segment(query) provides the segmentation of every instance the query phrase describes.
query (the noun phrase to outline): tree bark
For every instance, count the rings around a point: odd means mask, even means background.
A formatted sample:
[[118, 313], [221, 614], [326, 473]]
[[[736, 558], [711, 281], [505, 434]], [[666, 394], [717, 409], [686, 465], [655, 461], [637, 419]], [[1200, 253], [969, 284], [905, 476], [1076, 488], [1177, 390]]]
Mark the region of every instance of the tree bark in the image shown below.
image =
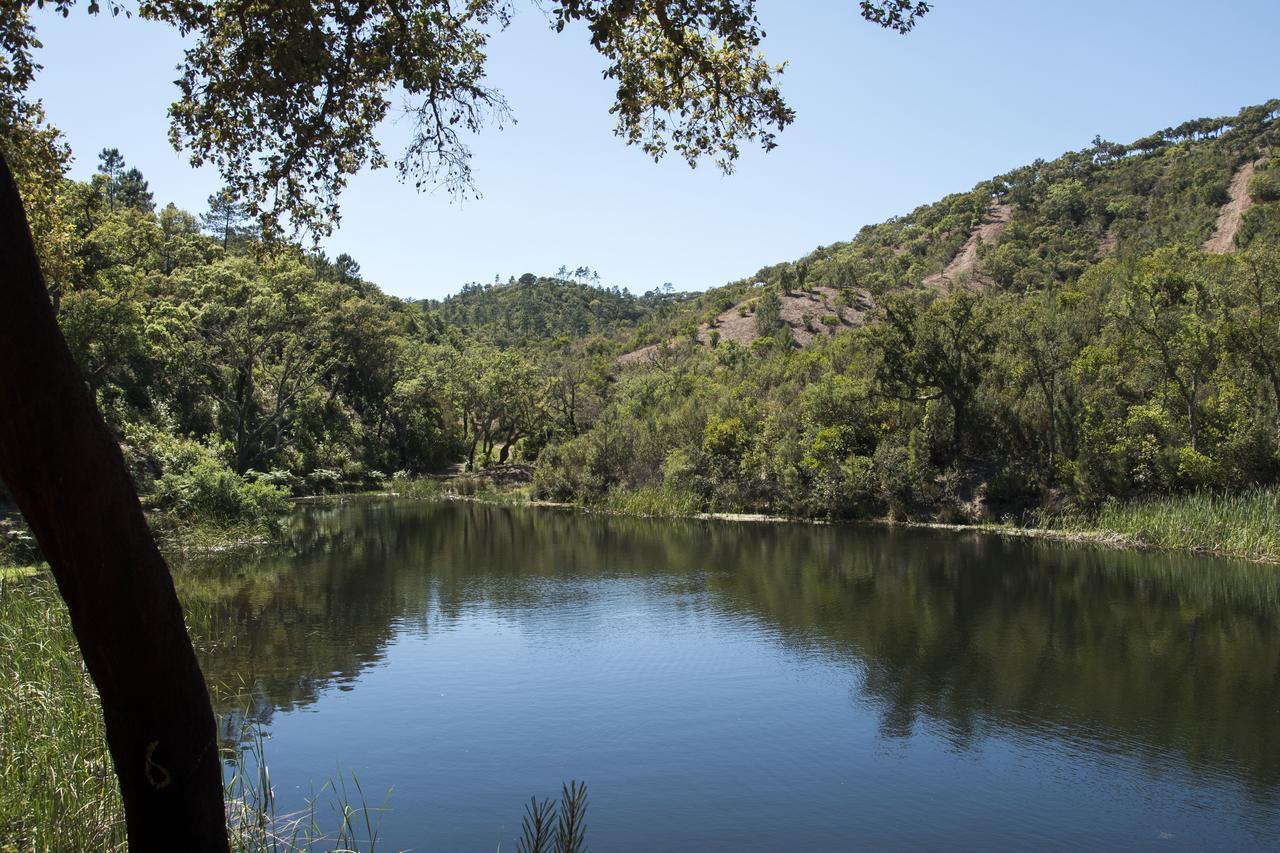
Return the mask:
[[101, 698], [107, 739], [124, 802], [131, 850], [228, 850], [214, 714], [169, 571], [153, 540], [119, 447], [105, 424], [59, 330], [39, 266], [19, 194], [4, 158], [0, 155], [0, 474], [36, 537], [69, 610], [74, 633]]

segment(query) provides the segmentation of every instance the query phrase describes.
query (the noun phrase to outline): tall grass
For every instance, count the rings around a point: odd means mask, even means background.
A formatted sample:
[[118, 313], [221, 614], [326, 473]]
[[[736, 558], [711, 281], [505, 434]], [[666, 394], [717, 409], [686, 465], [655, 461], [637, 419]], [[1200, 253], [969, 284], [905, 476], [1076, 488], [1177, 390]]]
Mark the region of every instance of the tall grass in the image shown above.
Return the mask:
[[634, 490], [612, 489], [606, 495], [601, 506], [606, 511], [635, 516], [678, 517], [695, 515], [702, 510], [702, 502], [699, 496], [693, 493], [659, 486], [646, 486]]
[[[69, 617], [49, 574], [40, 573], [20, 578], [0, 578], [0, 850], [126, 850], [123, 806], [106, 743], [99, 701], [70, 627]], [[358, 779], [351, 773], [352, 791], [342, 774], [328, 781], [297, 814], [277, 815], [261, 731], [253, 731], [245, 747], [224, 751], [229, 768], [226, 791], [228, 827], [234, 852], [314, 850], [372, 851], [378, 839], [375, 817], [379, 809], [368, 807]], [[333, 815], [321, 814], [327, 805]]]
[[69, 625], [69, 618], [50, 577], [44, 575], [0, 582], [0, 780], [0, 849], [43, 850], [123, 850], [125, 845], [123, 809], [105, 740], [98, 698]]
[[[226, 778], [225, 796], [229, 836], [235, 853], [288, 853], [318, 850], [375, 853], [379, 834], [376, 815], [387, 807], [370, 807], [355, 772], [349, 773], [354, 793], [347, 788], [346, 775], [340, 771], [311, 796], [299, 812], [278, 814], [274, 788], [265, 755], [265, 742], [261, 727], [254, 726], [242, 740], [243, 747], [228, 751], [229, 772]], [[326, 833], [319, 813], [322, 805], [328, 805], [336, 828]]]
[[1108, 502], [1095, 512], [1042, 515], [1036, 519], [1036, 524], [1053, 529], [1116, 538], [1144, 546], [1206, 552], [1261, 561], [1280, 561], [1280, 488], [1266, 487], [1233, 494], [1197, 493], [1126, 502]]
[[397, 476], [391, 481], [390, 490], [395, 496], [418, 499], [436, 499], [444, 496], [445, 492], [444, 483], [440, 480], [426, 477], [418, 478], [403, 477]]
[[390, 490], [395, 496], [416, 499], [466, 499], [486, 503], [509, 505], [523, 504], [529, 502], [529, 490], [522, 486], [504, 486], [479, 475], [460, 475], [446, 480], [431, 478], [397, 478], [392, 481]]

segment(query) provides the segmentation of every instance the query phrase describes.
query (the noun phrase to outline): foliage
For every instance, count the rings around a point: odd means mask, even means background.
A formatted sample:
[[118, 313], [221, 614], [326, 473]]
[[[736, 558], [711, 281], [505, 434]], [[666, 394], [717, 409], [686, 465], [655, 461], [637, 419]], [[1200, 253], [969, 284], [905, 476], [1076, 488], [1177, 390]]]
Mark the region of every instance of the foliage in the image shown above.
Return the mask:
[[[349, 177], [364, 167], [383, 168], [389, 163], [374, 130], [392, 109], [392, 97], [403, 100], [412, 125], [409, 142], [395, 162], [398, 172], [421, 187], [439, 182], [460, 193], [472, 190], [470, 152], [464, 137], [510, 117], [505, 99], [484, 81], [490, 37], [508, 23], [513, 8], [504, 0], [474, 0], [462, 5], [395, 3], [355, 7], [301, 0], [269, 4], [238, 0], [203, 3], [145, 0], [136, 6], [140, 17], [169, 24], [191, 39], [179, 69], [179, 98], [170, 108], [172, 142], [188, 150], [193, 165], [215, 164], [231, 192], [267, 233], [279, 234], [285, 224], [325, 232], [338, 220], [338, 198]], [[794, 116], [775, 83], [783, 68], [767, 61], [759, 50], [764, 36], [752, 0], [683, 0], [677, 3], [604, 3], [593, 0], [556, 0], [545, 9], [557, 32], [584, 25], [593, 48], [606, 60], [605, 77], [618, 84], [612, 109], [617, 135], [656, 159], [672, 151], [693, 166], [707, 156], [729, 171], [742, 142], [758, 141], [767, 151]], [[26, 93], [39, 68], [33, 57], [40, 46], [28, 17], [30, 7], [49, 5], [67, 16], [76, 0], [4, 0], [0, 24], [4, 74], [0, 74], [0, 131], [38, 107]], [[905, 33], [930, 7], [901, 0], [862, 0], [863, 19]], [[114, 15], [126, 8], [113, 0], [106, 5]], [[96, 15], [102, 4], [89, 0], [87, 11]]]
[[[1106, 142], [1007, 173], [798, 259], [700, 295], [606, 287], [585, 267], [476, 286], [441, 301], [413, 304], [382, 294], [347, 256], [333, 260], [295, 245], [260, 243], [242, 230], [246, 210], [220, 192], [202, 217], [154, 204], [146, 180], [110, 149], [88, 182], [60, 181], [49, 237], [68, 260], [49, 267], [60, 323], [144, 494], [175, 514], [245, 524], [279, 509], [282, 495], [382, 487], [382, 472], [404, 472], [396, 490], [436, 490], [407, 484], [460, 466], [475, 474], [534, 462], [533, 495], [652, 515], [713, 510], [844, 518], [879, 516], [960, 520], [1019, 517], [1041, 506], [1089, 511], [1107, 501], [1271, 484], [1280, 476], [1280, 209], [1268, 191], [1279, 102], [1191, 123], [1124, 145]], [[1201, 252], [1236, 168], [1256, 160], [1255, 200], [1228, 256]], [[977, 247], [975, 269], [949, 286], [935, 278], [998, 205], [1006, 212], [1003, 231]], [[735, 308], [761, 336], [745, 347], [716, 329], [696, 337], [697, 324]], [[814, 317], [839, 332], [796, 347], [793, 313], [813, 299]], [[624, 367], [617, 355], [654, 341], [661, 344], [649, 366]], [[859, 323], [834, 323], [816, 308], [819, 302], [857, 308]]]
[[288, 505], [287, 494], [282, 488], [260, 480], [248, 480], [238, 475], [210, 452], [204, 452], [187, 467], [169, 470], [156, 481], [152, 499], [155, 507], [184, 520], [204, 520], [229, 524], [270, 519], [284, 512]]

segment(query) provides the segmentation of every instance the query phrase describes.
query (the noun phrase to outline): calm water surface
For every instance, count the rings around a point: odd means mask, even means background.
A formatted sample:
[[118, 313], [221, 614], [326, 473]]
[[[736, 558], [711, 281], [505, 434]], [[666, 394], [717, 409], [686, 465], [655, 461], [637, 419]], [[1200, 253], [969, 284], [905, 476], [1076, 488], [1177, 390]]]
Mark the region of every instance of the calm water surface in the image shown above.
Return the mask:
[[304, 509], [295, 520], [290, 554], [186, 567], [178, 580], [197, 622], [228, 738], [247, 714], [261, 722], [282, 811], [295, 808], [339, 766], [357, 773], [371, 802], [393, 789], [380, 825], [387, 848], [441, 851], [513, 850], [524, 802], [575, 778], [589, 783], [588, 840], [593, 851], [945, 849], [1266, 849], [1280, 846], [1280, 572], [1273, 567], [920, 531], [603, 518], [554, 510], [378, 500]]

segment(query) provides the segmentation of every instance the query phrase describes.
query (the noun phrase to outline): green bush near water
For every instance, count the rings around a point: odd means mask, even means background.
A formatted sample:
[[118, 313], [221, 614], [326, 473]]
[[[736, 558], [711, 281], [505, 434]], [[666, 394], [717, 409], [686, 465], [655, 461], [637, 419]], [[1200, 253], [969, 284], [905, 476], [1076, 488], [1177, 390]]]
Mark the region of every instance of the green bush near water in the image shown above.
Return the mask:
[[167, 474], [158, 480], [153, 498], [156, 508], [173, 514], [181, 518], [197, 518], [229, 522], [252, 520], [278, 515], [288, 510], [288, 496], [283, 489], [266, 483], [249, 481], [213, 460], [203, 460], [195, 466], [182, 472]]

